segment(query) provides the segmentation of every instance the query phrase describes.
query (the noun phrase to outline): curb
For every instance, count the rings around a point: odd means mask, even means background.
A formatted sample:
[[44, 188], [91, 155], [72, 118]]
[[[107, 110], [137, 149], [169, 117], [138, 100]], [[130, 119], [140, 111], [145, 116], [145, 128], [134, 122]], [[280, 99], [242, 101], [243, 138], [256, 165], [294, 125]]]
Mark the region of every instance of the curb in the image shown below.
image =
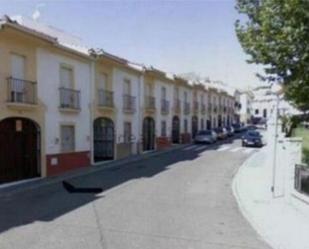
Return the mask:
[[254, 218], [242, 202], [238, 189], [238, 185], [239, 177], [244, 169], [245, 169], [254, 158], [255, 157], [266, 150], [267, 146], [260, 151], [259, 152], [252, 155], [248, 158], [245, 161], [238, 169], [235, 174], [233, 179], [232, 186], [232, 191], [235, 198], [237, 202], [239, 209], [241, 213], [251, 226], [257, 233], [260, 238], [265, 242], [267, 243], [267, 245], [274, 249], [285, 249], [281, 247], [282, 246], [276, 244], [266, 233], [254, 220]]
[[94, 173], [111, 169], [119, 166], [128, 164], [129, 163], [136, 162], [156, 156], [166, 154], [192, 145], [190, 144], [183, 145], [179, 145], [162, 151], [158, 151], [150, 152], [146, 154], [142, 154], [136, 155], [130, 157], [109, 162], [90, 166], [85, 168], [79, 169], [57, 176], [53, 176], [44, 178], [40, 178], [32, 181], [4, 187], [0, 191], [0, 197], [8, 197], [12, 195], [17, 194], [28, 191], [34, 190], [41, 187], [46, 187], [60, 182], [64, 180], [71, 180], [80, 177], [86, 176]]

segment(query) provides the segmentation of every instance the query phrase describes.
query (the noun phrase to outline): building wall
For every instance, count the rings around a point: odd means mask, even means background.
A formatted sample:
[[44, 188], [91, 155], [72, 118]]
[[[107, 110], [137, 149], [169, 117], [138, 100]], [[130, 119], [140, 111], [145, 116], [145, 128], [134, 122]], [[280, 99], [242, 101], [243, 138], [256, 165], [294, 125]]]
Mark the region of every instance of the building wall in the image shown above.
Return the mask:
[[46, 176], [45, 147], [45, 122], [44, 118], [45, 106], [45, 99], [38, 95], [37, 105], [15, 104], [8, 103], [8, 87], [7, 78], [11, 76], [11, 54], [17, 54], [25, 57], [25, 80], [37, 82], [36, 91], [44, 82], [38, 80], [37, 75], [37, 65], [36, 50], [38, 46], [42, 45], [42, 42], [34, 38], [16, 31], [9, 28], [0, 31], [0, 89], [1, 87], [0, 96], [0, 121], [7, 118], [18, 117], [32, 120], [40, 127], [41, 140], [40, 153], [41, 151], [40, 160], [40, 170], [41, 176]]
[[[74, 169], [80, 167], [89, 166], [90, 162], [91, 139], [90, 138], [91, 129], [90, 106], [90, 90], [89, 86], [91, 82], [91, 73], [90, 62], [67, 55], [66, 54], [43, 48], [37, 49], [37, 77], [40, 84], [38, 88], [38, 94], [45, 104], [45, 116], [46, 138], [45, 142], [47, 161], [47, 175], [59, 174], [70, 169]], [[59, 92], [60, 82], [60, 69], [61, 65], [67, 65], [73, 69], [74, 79], [74, 89], [80, 90], [80, 111], [63, 111], [59, 108], [60, 104], [60, 96]], [[61, 125], [73, 125], [75, 128], [75, 151], [63, 153], [61, 149], [61, 136], [60, 138]], [[69, 166], [68, 160], [64, 159], [68, 157], [72, 158], [72, 162]], [[78, 158], [73, 160], [74, 156]]]
[[[130, 155], [139, 153], [140, 151], [142, 132], [142, 114], [139, 101], [141, 100], [141, 77], [138, 73], [132, 72], [126, 69], [118, 67], [113, 68], [113, 87], [115, 103], [116, 111], [116, 132], [117, 136], [116, 140], [117, 146], [117, 154], [116, 158], [119, 159]], [[131, 84], [131, 96], [135, 96], [136, 98], [135, 104], [136, 110], [134, 113], [124, 113], [123, 108], [124, 80], [130, 80]], [[132, 138], [131, 151], [127, 149], [127, 144], [124, 144], [124, 122], [131, 122], [132, 131]]]

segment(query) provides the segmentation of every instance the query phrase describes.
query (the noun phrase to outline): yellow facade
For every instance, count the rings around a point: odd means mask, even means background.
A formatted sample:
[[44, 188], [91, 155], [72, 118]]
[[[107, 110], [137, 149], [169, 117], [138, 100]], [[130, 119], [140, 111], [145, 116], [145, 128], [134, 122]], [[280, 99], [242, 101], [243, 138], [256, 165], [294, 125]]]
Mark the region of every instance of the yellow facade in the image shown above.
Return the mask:
[[[9, 95], [7, 79], [11, 76], [12, 72], [11, 63], [11, 55], [14, 54], [22, 56], [25, 58], [25, 80], [36, 82], [41, 85], [41, 82], [37, 82], [36, 59], [36, 47], [42, 45], [42, 41], [31, 36], [23, 34], [11, 28], [6, 28], [1, 30], [0, 31], [0, 80], [1, 84], [0, 99], [0, 121], [9, 118], [16, 117], [25, 118], [33, 121], [40, 127], [41, 141], [41, 153], [40, 157], [41, 165], [41, 176], [46, 176], [45, 147], [45, 130], [44, 119], [45, 107], [43, 101], [38, 96], [37, 100], [37, 104], [11, 103], [8, 102]], [[37, 91], [37, 85], [36, 87], [36, 93]]]

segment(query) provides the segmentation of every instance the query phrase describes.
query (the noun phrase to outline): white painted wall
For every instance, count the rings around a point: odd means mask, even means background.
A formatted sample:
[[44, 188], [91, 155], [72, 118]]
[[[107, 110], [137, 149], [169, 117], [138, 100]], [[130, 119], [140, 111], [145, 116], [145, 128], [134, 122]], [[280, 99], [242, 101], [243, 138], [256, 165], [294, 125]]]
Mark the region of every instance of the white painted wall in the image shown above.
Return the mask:
[[[155, 84], [154, 95], [156, 99], [156, 114], [155, 118], [156, 122], [156, 135], [157, 137], [161, 136], [161, 121], [166, 121], [167, 127], [167, 136], [171, 138], [172, 124], [172, 117], [173, 111], [172, 113], [173, 101], [173, 86], [167, 82], [165, 82], [161, 80], [155, 80]], [[167, 88], [166, 89], [166, 98], [169, 102], [169, 113], [166, 115], [162, 115], [161, 112], [161, 103], [162, 97], [163, 99], [161, 88], [163, 87]]]
[[[46, 138], [46, 154], [56, 154], [61, 152], [60, 131], [60, 124], [75, 124], [75, 151], [89, 151], [91, 141], [90, 137], [91, 131], [90, 112], [89, 108], [90, 102], [90, 94], [91, 70], [90, 61], [87, 63], [54, 53], [40, 47], [37, 51], [37, 68], [38, 90], [38, 94], [40, 101], [43, 101], [46, 106], [45, 114]], [[64, 113], [59, 111], [60, 98], [59, 95], [60, 79], [59, 70], [62, 63], [70, 66], [74, 69], [75, 89], [81, 91], [81, 97], [80, 101], [81, 111], [77, 113]]]
[[[126, 121], [131, 122], [132, 126], [132, 135], [136, 138], [135, 141], [136, 142], [140, 141], [142, 134], [142, 121], [140, 116], [141, 112], [139, 100], [144, 98], [139, 97], [140, 93], [139, 87], [141, 87], [142, 83], [140, 83], [140, 77], [136, 74], [128, 72], [120, 68], [113, 68], [113, 88], [114, 96], [116, 111], [116, 124], [115, 122], [117, 138], [116, 139], [116, 143], [122, 143], [123, 141], [124, 122]], [[136, 103], [135, 101], [136, 108], [136, 112], [128, 114], [123, 112], [123, 98], [124, 90], [123, 86], [124, 84], [124, 80], [130, 80], [131, 84], [131, 96], [136, 96]], [[137, 154], [137, 147], [133, 145], [132, 152]]]

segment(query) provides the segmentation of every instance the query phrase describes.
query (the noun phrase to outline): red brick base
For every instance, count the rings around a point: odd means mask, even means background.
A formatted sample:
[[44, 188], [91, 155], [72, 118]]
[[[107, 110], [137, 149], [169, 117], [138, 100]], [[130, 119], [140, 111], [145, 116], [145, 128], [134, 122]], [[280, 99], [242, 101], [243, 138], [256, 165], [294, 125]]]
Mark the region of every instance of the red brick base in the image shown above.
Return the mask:
[[84, 167], [90, 166], [91, 163], [90, 158], [90, 154], [89, 150], [84, 152], [79, 152], [65, 153], [49, 155], [46, 156], [47, 170], [47, 176], [52, 176], [59, 175], [68, 171]]
[[181, 136], [181, 142], [182, 144], [186, 144], [191, 143], [191, 134], [189, 133], [182, 133]]
[[171, 146], [171, 142], [169, 138], [167, 137], [157, 137], [156, 140], [157, 150], [163, 150], [169, 148]]

